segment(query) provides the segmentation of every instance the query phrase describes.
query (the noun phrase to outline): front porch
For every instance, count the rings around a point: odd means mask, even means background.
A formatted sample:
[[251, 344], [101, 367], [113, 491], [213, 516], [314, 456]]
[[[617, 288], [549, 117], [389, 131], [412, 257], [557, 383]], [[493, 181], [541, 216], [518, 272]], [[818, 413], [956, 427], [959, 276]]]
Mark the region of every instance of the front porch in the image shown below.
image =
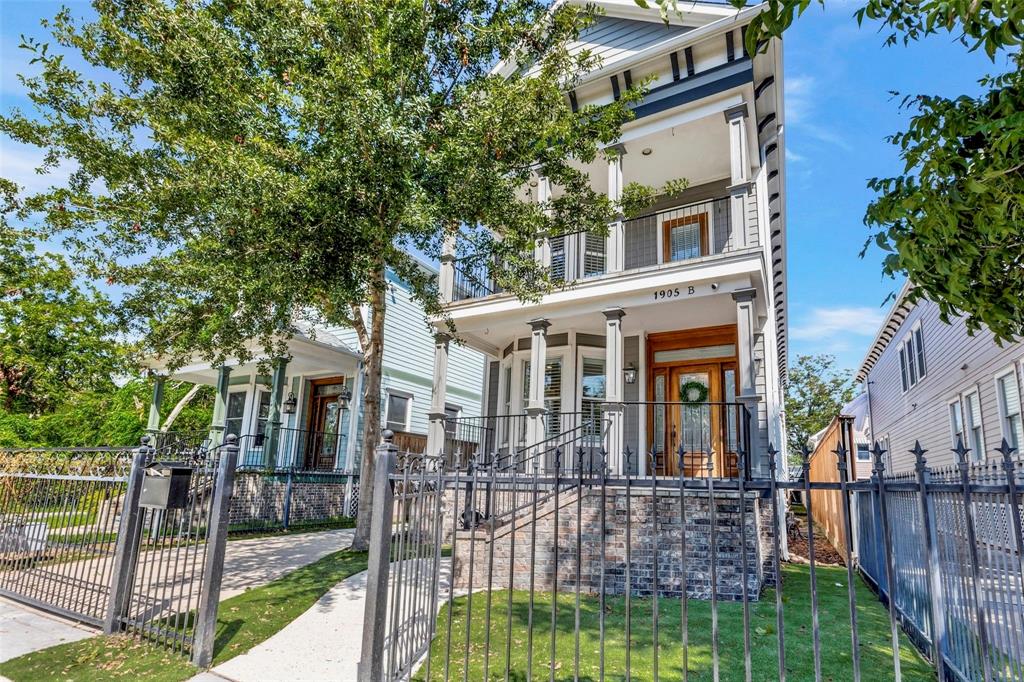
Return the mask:
[[[618, 298], [629, 306], [595, 309], [606, 297], [535, 306], [538, 317], [526, 323], [514, 312], [455, 316], [461, 339], [480, 348], [492, 348], [485, 379], [485, 416], [472, 420], [445, 420], [443, 414], [435, 413], [426, 452], [446, 454], [450, 461], [465, 464], [470, 457], [503, 466], [593, 470], [601, 461], [615, 474], [729, 478], [738, 476], [742, 452], [747, 476], [766, 472], [765, 451], [769, 430], [767, 389], [774, 381], [766, 377], [764, 329], [767, 322], [752, 278], [724, 277], [719, 281], [693, 280], [691, 284], [622, 293]], [[435, 387], [444, 387], [448, 336], [438, 335], [435, 350]]]

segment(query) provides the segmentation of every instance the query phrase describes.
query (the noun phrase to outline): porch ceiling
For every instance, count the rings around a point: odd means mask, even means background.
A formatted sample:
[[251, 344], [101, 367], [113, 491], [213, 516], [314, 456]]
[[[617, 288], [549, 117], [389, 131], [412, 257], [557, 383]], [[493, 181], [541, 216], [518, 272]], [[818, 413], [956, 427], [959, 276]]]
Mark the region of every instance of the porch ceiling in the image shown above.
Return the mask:
[[[288, 351], [290, 358], [287, 375], [323, 376], [338, 375], [352, 376], [358, 371], [360, 359], [358, 355], [344, 346], [330, 344], [304, 337], [294, 337], [288, 341]], [[204, 360], [197, 360], [167, 373], [168, 378], [206, 385], [215, 385], [219, 368]], [[259, 365], [271, 359], [253, 343], [250, 348], [253, 354], [253, 359], [243, 363], [229, 361], [227, 365], [232, 368], [233, 375], [245, 375], [259, 371]], [[162, 373], [166, 371], [166, 364], [154, 358], [147, 365], [151, 371]]]

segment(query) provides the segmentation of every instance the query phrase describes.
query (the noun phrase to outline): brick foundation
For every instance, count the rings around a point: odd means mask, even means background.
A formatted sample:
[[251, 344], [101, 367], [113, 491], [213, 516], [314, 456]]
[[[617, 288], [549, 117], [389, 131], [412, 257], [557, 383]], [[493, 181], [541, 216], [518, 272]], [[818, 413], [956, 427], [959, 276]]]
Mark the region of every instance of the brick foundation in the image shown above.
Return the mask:
[[350, 500], [346, 509], [347, 475], [310, 473], [297, 473], [293, 474], [240, 471], [236, 473], [229, 513], [229, 523], [233, 525], [260, 522], [268, 524], [283, 524], [286, 502], [290, 497], [288, 524], [294, 524], [326, 520], [346, 516], [354, 516], [358, 497], [358, 483], [353, 481]]
[[[633, 595], [650, 596], [654, 590], [654, 565], [657, 558], [659, 596], [681, 596], [685, 574], [686, 593], [691, 597], [705, 600], [711, 597], [711, 521], [707, 496], [697, 492], [685, 493], [686, 541], [686, 562], [682, 559], [679, 491], [632, 490], [628, 504], [625, 488], [607, 488], [605, 501], [604, 580], [606, 594], [625, 594], [626, 585], [627, 518], [629, 522], [631, 591]], [[601, 491], [587, 488], [579, 501], [574, 490], [559, 496], [557, 536], [554, 525], [554, 500], [547, 500], [538, 507], [533, 577], [537, 591], [552, 591], [557, 560], [557, 591], [576, 591], [577, 508], [580, 516], [580, 591], [591, 594], [599, 592], [601, 583]], [[717, 598], [737, 601], [742, 595], [742, 547], [746, 542], [748, 595], [757, 600], [763, 587], [775, 585], [771, 557], [772, 545], [770, 505], [755, 493], [748, 493], [742, 503], [746, 505], [746, 525], [743, 529], [739, 493], [717, 493], [715, 503]], [[512, 580], [514, 589], [529, 589], [531, 576], [530, 549], [534, 531], [528, 511], [509, 524], [495, 528], [492, 587], [502, 589], [508, 586], [513, 543], [515, 549]], [[490, 527], [483, 526], [473, 531], [457, 531], [453, 564], [454, 582], [458, 588], [469, 588], [469, 560], [471, 543], [474, 563], [473, 589], [486, 587]]]

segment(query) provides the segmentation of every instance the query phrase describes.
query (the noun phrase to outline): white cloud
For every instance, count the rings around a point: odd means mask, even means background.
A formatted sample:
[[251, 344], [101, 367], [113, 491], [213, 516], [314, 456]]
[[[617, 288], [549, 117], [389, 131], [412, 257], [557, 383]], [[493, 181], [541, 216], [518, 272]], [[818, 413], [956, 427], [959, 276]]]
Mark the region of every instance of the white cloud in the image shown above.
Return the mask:
[[787, 162], [794, 163], [800, 163], [806, 161], [806, 157], [796, 152], [789, 147], [786, 147], [786, 158]]
[[850, 143], [836, 131], [820, 124], [821, 117], [816, 110], [823, 94], [823, 89], [813, 75], [794, 75], [785, 81], [785, 108], [787, 125], [793, 126], [814, 139], [847, 151], [852, 149]]
[[848, 346], [849, 336], [873, 338], [885, 316], [885, 312], [877, 308], [861, 306], [856, 307], [814, 308], [807, 314], [790, 330], [790, 337], [795, 340], [814, 341], [837, 350], [842, 346]]

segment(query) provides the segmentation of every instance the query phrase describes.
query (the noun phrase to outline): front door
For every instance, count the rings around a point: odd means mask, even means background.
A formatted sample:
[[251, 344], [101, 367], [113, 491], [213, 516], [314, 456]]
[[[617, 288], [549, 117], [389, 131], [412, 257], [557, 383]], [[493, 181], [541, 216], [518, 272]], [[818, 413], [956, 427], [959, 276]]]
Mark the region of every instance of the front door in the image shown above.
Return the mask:
[[313, 381], [311, 386], [307, 435], [306, 439], [305, 460], [306, 468], [322, 470], [336, 468], [342, 412], [338, 398], [344, 385], [344, 378], [339, 377]]

